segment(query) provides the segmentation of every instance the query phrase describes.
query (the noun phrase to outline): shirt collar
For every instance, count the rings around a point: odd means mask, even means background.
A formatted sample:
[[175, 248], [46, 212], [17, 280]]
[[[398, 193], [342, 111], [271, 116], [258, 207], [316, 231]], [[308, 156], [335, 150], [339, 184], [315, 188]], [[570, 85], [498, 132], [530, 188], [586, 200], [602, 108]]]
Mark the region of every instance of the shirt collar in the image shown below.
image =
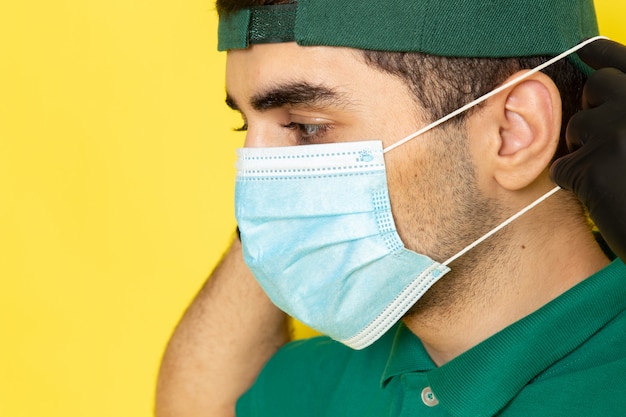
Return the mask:
[[508, 327], [438, 369], [429, 357], [419, 339], [403, 324], [398, 327], [386, 367], [383, 373], [381, 382], [384, 387], [392, 377], [411, 372], [426, 372], [430, 386], [441, 404], [455, 416], [477, 417], [494, 415], [516, 396], [531, 380], [557, 361], [573, 351], [588, 339], [609, 321], [626, 309], [626, 268], [620, 260], [616, 260], [607, 267], [590, 277], [533, 313]]

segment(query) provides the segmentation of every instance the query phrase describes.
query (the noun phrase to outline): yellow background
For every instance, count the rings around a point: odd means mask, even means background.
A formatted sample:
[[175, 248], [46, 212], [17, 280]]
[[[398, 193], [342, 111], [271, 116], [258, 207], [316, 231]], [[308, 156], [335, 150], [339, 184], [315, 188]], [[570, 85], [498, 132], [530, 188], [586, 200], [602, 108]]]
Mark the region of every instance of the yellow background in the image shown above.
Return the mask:
[[[241, 120], [224, 106], [223, 55], [216, 52], [216, 18], [211, 0], [109, 0], [3, 1], [0, 7], [0, 417], [151, 416], [155, 379], [162, 351], [176, 321], [222, 253], [235, 225], [232, 209], [234, 149], [242, 144], [242, 136], [231, 131]], [[597, 0], [602, 33], [626, 43], [626, 5], [620, 0]]]

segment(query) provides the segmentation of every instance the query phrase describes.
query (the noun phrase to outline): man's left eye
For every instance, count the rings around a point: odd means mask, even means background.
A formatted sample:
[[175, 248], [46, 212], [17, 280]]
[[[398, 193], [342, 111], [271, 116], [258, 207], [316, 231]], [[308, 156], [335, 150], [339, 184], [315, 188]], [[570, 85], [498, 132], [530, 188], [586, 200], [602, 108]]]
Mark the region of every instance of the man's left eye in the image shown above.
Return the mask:
[[298, 132], [300, 135], [300, 140], [307, 141], [318, 138], [322, 135], [328, 130], [329, 126], [325, 124], [305, 124], [292, 122], [285, 126], [285, 127]]

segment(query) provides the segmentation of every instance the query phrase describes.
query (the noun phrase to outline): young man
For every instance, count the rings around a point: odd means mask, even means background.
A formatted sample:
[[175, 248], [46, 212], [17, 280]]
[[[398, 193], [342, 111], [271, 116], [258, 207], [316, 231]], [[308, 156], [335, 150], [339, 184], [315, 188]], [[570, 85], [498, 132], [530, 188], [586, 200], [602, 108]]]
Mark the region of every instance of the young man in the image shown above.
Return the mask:
[[[611, 262], [595, 242], [580, 203], [569, 192], [559, 191], [504, 229], [490, 235], [503, 221], [552, 189], [548, 171], [552, 161], [563, 154], [563, 125], [576, 110], [569, 107], [584, 82], [581, 62], [559, 61], [541, 74], [526, 71], [596, 32], [591, 1], [485, 3], [460, 1], [382, 3], [365, 0], [345, 2], [302, 1], [295, 5], [261, 6], [221, 2], [220, 44], [228, 50], [227, 73], [228, 104], [242, 113], [248, 131], [239, 166], [237, 214], [245, 250], [237, 240], [185, 316], [168, 347], [160, 377], [157, 410], [160, 415], [233, 415], [246, 416], [404, 415], [437, 416], [620, 415], [626, 404], [622, 377], [626, 369], [626, 287], [626, 269], [620, 260]], [[290, 344], [275, 353], [289, 339], [285, 315], [266, 297], [342, 343], [324, 337]], [[405, 142], [412, 133], [502, 84], [508, 86], [470, 111]], [[487, 234], [489, 238], [456, 258], [467, 245]], [[402, 321], [386, 332], [398, 313]], [[262, 287], [242, 262], [243, 255]], [[556, 167], [567, 167], [571, 160], [560, 160]]]

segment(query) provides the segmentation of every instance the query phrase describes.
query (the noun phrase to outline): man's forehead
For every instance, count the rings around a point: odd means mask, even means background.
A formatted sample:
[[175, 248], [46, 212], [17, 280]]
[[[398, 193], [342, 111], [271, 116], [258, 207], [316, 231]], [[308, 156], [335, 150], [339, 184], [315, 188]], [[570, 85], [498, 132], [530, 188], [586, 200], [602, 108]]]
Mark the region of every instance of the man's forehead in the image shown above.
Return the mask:
[[239, 106], [241, 100], [249, 100], [255, 108], [265, 107], [264, 103], [290, 99], [284, 103], [301, 103], [305, 102], [346, 107], [353, 103], [349, 100], [350, 92], [359, 89], [358, 79], [367, 77], [363, 73], [373, 73], [377, 76], [383, 75], [372, 69], [359, 55], [358, 51], [348, 48], [326, 47], [303, 47], [293, 43], [284, 44], [256, 45], [244, 50], [229, 51], [227, 58], [226, 73], [227, 103], [234, 108]]

